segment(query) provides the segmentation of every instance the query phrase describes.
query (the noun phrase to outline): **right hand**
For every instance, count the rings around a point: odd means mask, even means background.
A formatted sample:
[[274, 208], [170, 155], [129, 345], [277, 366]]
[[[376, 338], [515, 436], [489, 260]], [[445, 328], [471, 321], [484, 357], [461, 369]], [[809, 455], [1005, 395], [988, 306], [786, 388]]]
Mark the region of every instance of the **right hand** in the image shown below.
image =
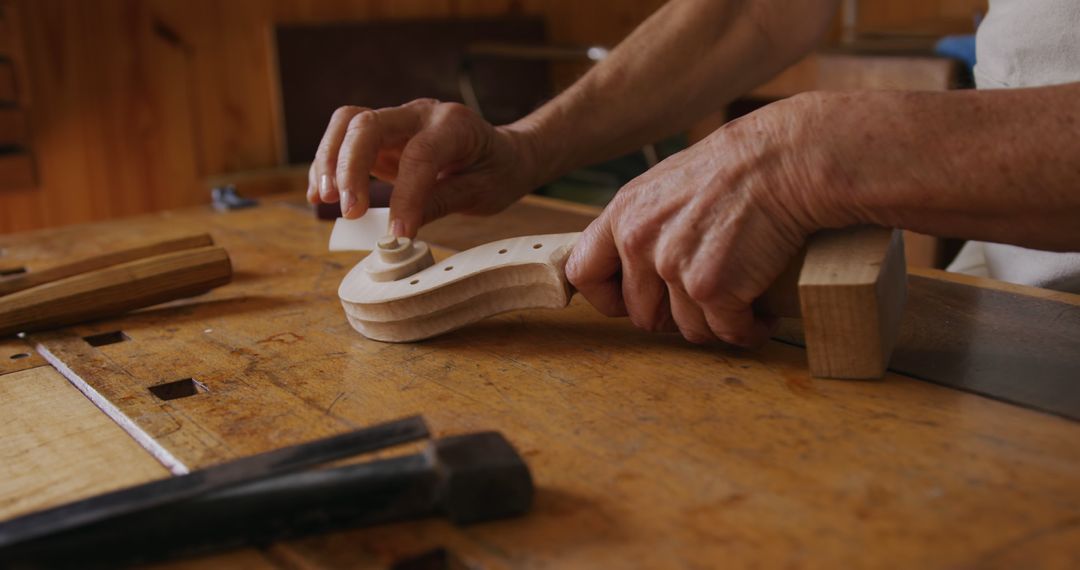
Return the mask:
[[341, 107], [334, 112], [310, 169], [307, 196], [310, 202], [341, 202], [342, 216], [352, 219], [362, 216], [369, 208], [369, 176], [395, 184], [391, 199], [391, 234], [413, 237], [422, 225], [453, 212], [488, 216], [501, 211], [539, 183], [528, 131], [514, 126], [494, 127], [468, 108], [458, 103], [444, 103], [431, 99], [419, 99], [400, 106], [375, 110], [352, 106]]

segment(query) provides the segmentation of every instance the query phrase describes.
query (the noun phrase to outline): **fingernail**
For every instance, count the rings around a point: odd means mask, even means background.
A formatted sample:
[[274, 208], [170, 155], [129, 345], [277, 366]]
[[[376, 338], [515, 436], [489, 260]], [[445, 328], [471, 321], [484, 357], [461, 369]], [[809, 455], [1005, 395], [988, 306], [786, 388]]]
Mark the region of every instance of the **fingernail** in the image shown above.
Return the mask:
[[355, 198], [351, 192], [342, 192], [341, 197], [341, 209], [342, 215], [347, 217], [348, 213], [352, 209], [356, 202]]
[[329, 188], [329, 177], [326, 173], [320, 176], [320, 183], [319, 190], [320, 196], [324, 199], [328, 198]]
[[392, 220], [390, 227], [390, 232], [393, 236], [397, 237], [401, 237], [405, 234], [403, 221], [399, 217]]

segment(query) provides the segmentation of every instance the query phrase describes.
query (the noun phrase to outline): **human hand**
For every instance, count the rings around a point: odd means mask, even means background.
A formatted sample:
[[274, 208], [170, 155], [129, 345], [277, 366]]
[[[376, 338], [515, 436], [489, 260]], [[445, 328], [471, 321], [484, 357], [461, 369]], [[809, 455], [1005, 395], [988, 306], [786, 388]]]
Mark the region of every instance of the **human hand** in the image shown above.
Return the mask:
[[759, 345], [769, 337], [774, 319], [754, 315], [751, 305], [779, 276], [810, 233], [824, 227], [846, 225], [825, 200], [836, 155], [820, 135], [820, 99], [813, 97], [798, 97], [777, 103], [727, 125], [692, 147], [669, 158], [623, 187], [598, 219], [588, 227], [567, 262], [567, 279], [601, 312], [610, 316], [628, 315], [636, 326], [653, 331], [677, 329], [690, 342], [703, 343], [717, 340], [748, 347]]
[[485, 215], [499, 212], [538, 184], [526, 129], [511, 127], [494, 127], [463, 105], [420, 98], [398, 107], [377, 109], [349, 106], [339, 108], [332, 116], [309, 172], [308, 200], [313, 203], [340, 201], [343, 217], [350, 218], [362, 217], [369, 205], [369, 176], [393, 183], [395, 188], [391, 198], [391, 232], [395, 235], [413, 237], [422, 225], [452, 212]]

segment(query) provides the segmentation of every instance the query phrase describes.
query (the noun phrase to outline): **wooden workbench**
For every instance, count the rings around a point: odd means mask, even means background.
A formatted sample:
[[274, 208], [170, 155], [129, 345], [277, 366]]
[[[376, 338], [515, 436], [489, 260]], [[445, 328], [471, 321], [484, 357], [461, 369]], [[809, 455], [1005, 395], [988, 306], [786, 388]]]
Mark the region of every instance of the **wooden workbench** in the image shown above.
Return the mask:
[[[259, 208], [223, 214], [203, 207], [114, 222], [0, 237], [0, 265], [38, 267], [175, 234], [207, 231], [232, 254], [235, 282], [209, 294], [117, 318], [0, 343], [0, 519], [76, 498], [401, 416], [421, 412], [438, 435], [494, 428], [505, 434], [528, 459], [539, 489], [534, 511], [524, 518], [461, 528], [433, 520], [346, 531], [172, 564], [177, 567], [382, 568], [405, 556], [443, 545], [477, 568], [956, 567], [1080, 567], [1080, 423], [893, 374], [874, 382], [813, 380], [806, 373], [803, 349], [776, 341], [754, 352], [691, 345], [676, 337], [637, 332], [625, 319], [605, 319], [578, 298], [565, 310], [510, 313], [428, 342], [398, 345], [370, 342], [349, 329], [336, 296], [338, 284], [360, 255], [325, 251], [331, 225], [315, 220], [299, 196], [266, 200]], [[529, 199], [486, 221], [451, 217], [424, 230], [428, 240], [451, 251], [512, 235], [580, 230], [596, 213], [588, 209]], [[81, 379], [152, 441], [141, 446], [37, 354], [47, 352], [68, 375]], [[193, 396], [163, 401], [147, 388], [190, 377], [206, 387]], [[121, 330], [127, 341], [92, 347], [82, 337]], [[1054, 297], [1075, 311], [1076, 296]]]

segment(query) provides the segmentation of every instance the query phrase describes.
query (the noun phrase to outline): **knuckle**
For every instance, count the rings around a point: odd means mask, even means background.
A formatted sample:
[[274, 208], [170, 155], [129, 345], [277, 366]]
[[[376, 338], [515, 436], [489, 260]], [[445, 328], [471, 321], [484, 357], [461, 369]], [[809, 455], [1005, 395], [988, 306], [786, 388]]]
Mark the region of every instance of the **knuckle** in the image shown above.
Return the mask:
[[455, 102], [450, 102], [446, 103], [439, 104], [440, 111], [450, 118], [459, 118], [472, 115], [472, 110], [463, 104]]
[[354, 115], [349, 122], [347, 129], [349, 131], [359, 130], [371, 127], [377, 123], [378, 117], [377, 113], [369, 109], [365, 109]]
[[366, 109], [365, 108], [351, 105], [338, 107], [333, 113], [331, 119], [338, 121], [344, 120]]
[[432, 161], [435, 154], [435, 148], [432, 142], [425, 138], [421, 137], [417, 137], [410, 141], [403, 151], [399, 162], [407, 164], [425, 163]]
[[715, 277], [707, 275], [695, 275], [685, 280], [684, 285], [687, 295], [694, 301], [700, 304], [707, 303], [715, 297], [718, 287]]
[[410, 102], [410, 104], [420, 105], [425, 106], [435, 106], [440, 104], [440, 101], [435, 98], [426, 97], [422, 98], [417, 98]]
[[657, 275], [667, 283], [677, 283], [681, 282], [681, 266], [677, 256], [671, 255], [665, 255], [660, 257], [656, 264]]
[[432, 219], [442, 218], [450, 213], [450, 207], [447, 199], [441, 195], [435, 193], [429, 201], [428, 211]]
[[623, 231], [620, 241], [624, 251], [633, 254], [640, 254], [648, 249], [652, 242], [652, 233], [642, 225], [635, 225]]

